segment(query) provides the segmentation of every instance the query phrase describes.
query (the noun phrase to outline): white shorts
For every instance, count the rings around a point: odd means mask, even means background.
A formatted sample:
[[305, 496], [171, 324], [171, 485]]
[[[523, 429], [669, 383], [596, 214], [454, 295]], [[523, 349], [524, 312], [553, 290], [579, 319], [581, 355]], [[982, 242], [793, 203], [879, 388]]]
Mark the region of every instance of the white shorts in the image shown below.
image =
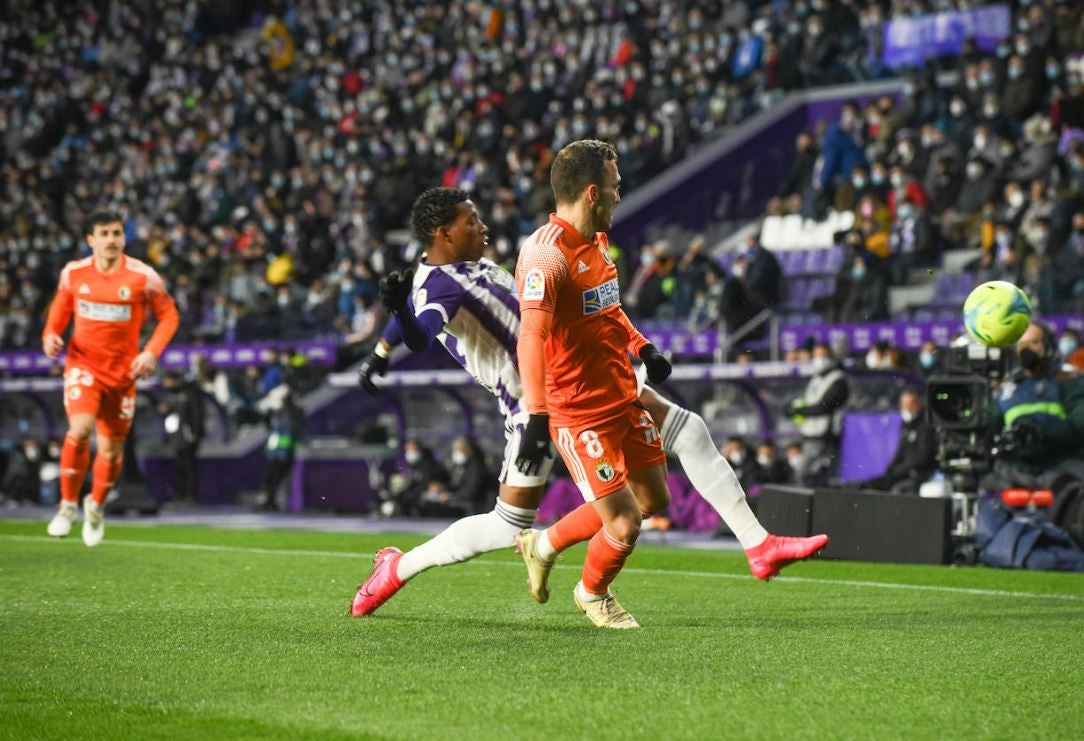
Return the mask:
[[529, 417], [528, 412], [519, 412], [512, 416], [506, 425], [506, 445], [499, 479], [500, 483], [514, 487], [528, 488], [544, 486], [555, 461], [556, 452], [551, 442], [550, 450], [551, 456], [543, 460], [540, 470], [533, 477], [522, 474], [515, 465], [515, 460], [518, 454], [523, 431]]

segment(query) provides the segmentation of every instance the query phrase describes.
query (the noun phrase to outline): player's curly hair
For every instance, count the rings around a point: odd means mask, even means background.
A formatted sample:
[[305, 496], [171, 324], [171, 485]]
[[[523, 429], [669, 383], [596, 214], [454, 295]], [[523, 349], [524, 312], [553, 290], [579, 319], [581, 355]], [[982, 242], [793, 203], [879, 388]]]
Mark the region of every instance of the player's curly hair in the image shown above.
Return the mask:
[[618, 156], [616, 150], [610, 143], [599, 140], [579, 140], [570, 143], [560, 150], [553, 161], [550, 173], [551, 186], [557, 203], [569, 204], [575, 202], [589, 185], [602, 183], [604, 175], [604, 163], [608, 161], [616, 161]]
[[124, 224], [125, 220], [122, 214], [117, 211], [103, 209], [94, 211], [86, 217], [83, 227], [83, 233], [87, 236], [92, 235], [96, 226], [117, 223]]
[[459, 204], [469, 200], [470, 196], [466, 191], [458, 188], [439, 187], [426, 190], [414, 202], [411, 213], [411, 223], [414, 236], [426, 249], [431, 246], [437, 229], [450, 224], [457, 217]]

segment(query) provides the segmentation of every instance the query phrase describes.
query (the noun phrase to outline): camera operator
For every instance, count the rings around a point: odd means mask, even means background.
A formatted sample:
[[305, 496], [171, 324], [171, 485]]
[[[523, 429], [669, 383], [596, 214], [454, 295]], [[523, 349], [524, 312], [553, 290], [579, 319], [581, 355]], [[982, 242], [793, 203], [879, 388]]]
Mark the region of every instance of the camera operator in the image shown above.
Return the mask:
[[1015, 346], [1021, 369], [1004, 381], [996, 393], [994, 413], [1000, 440], [998, 458], [994, 465], [993, 486], [1031, 485], [1051, 482], [1061, 474], [1069, 474], [1084, 481], [1084, 377], [1061, 372], [1055, 336], [1050, 328], [1039, 322], [1032, 322]]

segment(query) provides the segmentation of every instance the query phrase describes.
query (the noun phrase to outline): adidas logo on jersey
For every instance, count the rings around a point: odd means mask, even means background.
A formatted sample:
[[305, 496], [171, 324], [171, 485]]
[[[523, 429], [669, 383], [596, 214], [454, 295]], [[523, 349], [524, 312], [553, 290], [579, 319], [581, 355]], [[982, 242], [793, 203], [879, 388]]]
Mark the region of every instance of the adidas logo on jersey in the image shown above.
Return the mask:
[[88, 294], [91, 292], [89, 286], [90, 285], [83, 283], [79, 290], [80, 295], [81, 294]]
[[589, 271], [589, 267], [580, 259], [578, 262], [578, 272], [581, 273]]

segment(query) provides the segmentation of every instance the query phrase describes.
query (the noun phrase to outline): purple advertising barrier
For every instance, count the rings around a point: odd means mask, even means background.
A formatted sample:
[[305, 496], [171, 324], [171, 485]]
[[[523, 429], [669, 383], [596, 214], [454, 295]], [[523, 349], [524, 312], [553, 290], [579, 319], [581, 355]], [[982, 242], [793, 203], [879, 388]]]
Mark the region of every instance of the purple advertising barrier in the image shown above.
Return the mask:
[[901, 419], [897, 412], [868, 413], [862, 412], [851, 412], [845, 414], [840, 449], [840, 478], [846, 482], [866, 480], [879, 476], [884, 473], [895, 454], [898, 445]]
[[[303, 342], [275, 341], [270, 342], [224, 345], [184, 346], [168, 347], [160, 359], [161, 367], [169, 369], [185, 369], [190, 367], [196, 356], [204, 356], [215, 366], [223, 368], [241, 368], [251, 365], [265, 365], [274, 361], [278, 351], [293, 348], [303, 353], [314, 366], [334, 366], [338, 343], [333, 341], [317, 341]], [[38, 350], [0, 352], [0, 374], [25, 375], [47, 375], [55, 367], [63, 367], [63, 356], [56, 360], [51, 360]]]
[[1007, 5], [999, 4], [962, 11], [933, 14], [909, 18], [897, 18], [886, 23], [883, 32], [883, 62], [887, 68], [922, 67], [929, 58], [961, 54], [965, 41], [972, 38], [981, 50], [989, 52], [994, 50], [1000, 41], [1010, 35], [1011, 28], [1011, 12]]

